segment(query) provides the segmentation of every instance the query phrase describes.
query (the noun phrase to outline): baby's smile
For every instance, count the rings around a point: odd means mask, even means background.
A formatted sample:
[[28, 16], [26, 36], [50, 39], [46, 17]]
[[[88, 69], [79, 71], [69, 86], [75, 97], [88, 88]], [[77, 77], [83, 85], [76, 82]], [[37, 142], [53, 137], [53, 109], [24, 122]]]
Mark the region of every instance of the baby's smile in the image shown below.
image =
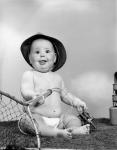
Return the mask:
[[48, 60], [39, 60], [39, 64], [41, 65], [45, 65], [47, 61]]
[[52, 70], [55, 62], [56, 62], [56, 57], [53, 46], [51, 42], [43, 39], [38, 39], [40, 40], [37, 40], [32, 43], [30, 55], [29, 56], [30, 62], [35, 69], [41, 72], [47, 72]]

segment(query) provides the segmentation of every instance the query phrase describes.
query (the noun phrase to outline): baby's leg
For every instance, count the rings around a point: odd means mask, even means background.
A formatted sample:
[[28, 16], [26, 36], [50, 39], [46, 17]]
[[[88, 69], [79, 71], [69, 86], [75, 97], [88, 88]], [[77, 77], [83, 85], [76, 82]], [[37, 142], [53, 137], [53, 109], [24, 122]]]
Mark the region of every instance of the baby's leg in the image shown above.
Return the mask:
[[72, 137], [72, 129], [60, 129], [56, 128], [58, 129], [57, 137], [63, 137], [69, 139], [73, 138]]
[[41, 116], [36, 114], [37, 115], [33, 115], [33, 116], [37, 122], [38, 126], [39, 133], [44, 136], [49, 136], [60, 137], [61, 136], [67, 138], [71, 138], [72, 137], [71, 133], [71, 129], [60, 129], [50, 126], [49, 126], [46, 124]]
[[74, 135], [85, 134], [89, 134], [90, 130], [90, 126], [91, 125], [87, 124], [80, 127], [73, 127], [72, 134]]
[[89, 124], [82, 126], [81, 121], [77, 116], [70, 114], [67, 115], [66, 113], [64, 116], [63, 114], [62, 121], [62, 122], [64, 126], [64, 128], [71, 129], [72, 129], [72, 135], [85, 134], [89, 134], [90, 129], [90, 125]]

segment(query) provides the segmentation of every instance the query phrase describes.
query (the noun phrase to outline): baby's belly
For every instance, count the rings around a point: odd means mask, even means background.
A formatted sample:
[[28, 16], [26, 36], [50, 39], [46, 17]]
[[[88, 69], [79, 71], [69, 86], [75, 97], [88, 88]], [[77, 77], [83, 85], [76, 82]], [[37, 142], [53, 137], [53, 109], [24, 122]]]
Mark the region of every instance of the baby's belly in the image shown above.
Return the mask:
[[37, 113], [44, 116], [49, 117], [54, 117], [52, 118], [56, 117], [60, 117], [62, 111], [61, 108], [61, 101], [60, 97], [58, 93], [54, 93], [45, 99], [45, 103], [36, 107], [31, 107], [31, 112], [33, 113]]

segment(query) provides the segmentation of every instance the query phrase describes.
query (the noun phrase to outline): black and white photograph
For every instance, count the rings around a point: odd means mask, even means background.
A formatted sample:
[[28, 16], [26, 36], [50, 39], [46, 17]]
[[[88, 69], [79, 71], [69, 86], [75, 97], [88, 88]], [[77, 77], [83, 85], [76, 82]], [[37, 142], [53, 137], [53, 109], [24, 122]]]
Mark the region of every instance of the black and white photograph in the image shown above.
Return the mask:
[[1, 0], [0, 3], [0, 150], [58, 150], [116, 150], [117, 148], [117, 43], [117, 0]]

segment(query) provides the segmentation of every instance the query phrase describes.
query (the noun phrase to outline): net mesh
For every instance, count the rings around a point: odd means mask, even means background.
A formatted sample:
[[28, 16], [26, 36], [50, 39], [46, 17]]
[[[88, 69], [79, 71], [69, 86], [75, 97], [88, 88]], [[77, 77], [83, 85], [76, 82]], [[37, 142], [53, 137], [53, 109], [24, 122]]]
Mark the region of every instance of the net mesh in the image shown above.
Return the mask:
[[7, 93], [0, 91], [0, 150], [5, 148], [10, 145], [21, 146], [24, 148], [25, 147], [40, 147], [40, 142], [39, 135], [37, 135], [36, 133], [37, 137], [35, 136], [35, 130], [32, 131], [34, 132], [33, 137], [31, 134], [26, 135], [22, 134], [22, 133], [18, 125], [19, 125], [19, 121], [17, 120], [21, 120], [22, 116], [24, 116], [23, 118], [24, 120], [20, 123], [23, 123], [23, 127], [27, 121], [27, 118], [25, 116], [26, 115], [23, 110], [24, 110], [27, 105], [19, 100], [12, 96]]
[[19, 118], [23, 113], [22, 108], [24, 106], [22, 106], [18, 103], [7, 97], [1, 94], [0, 95], [0, 148], [2, 149], [8, 145], [16, 144], [15, 143], [15, 135], [17, 134], [14, 134], [19, 132], [17, 126], [17, 121]]
[[20, 119], [18, 118], [23, 114], [22, 107], [24, 106], [20, 106], [22, 105], [5, 96], [1, 94], [0, 95], [0, 122], [7, 121], [16, 120]]

